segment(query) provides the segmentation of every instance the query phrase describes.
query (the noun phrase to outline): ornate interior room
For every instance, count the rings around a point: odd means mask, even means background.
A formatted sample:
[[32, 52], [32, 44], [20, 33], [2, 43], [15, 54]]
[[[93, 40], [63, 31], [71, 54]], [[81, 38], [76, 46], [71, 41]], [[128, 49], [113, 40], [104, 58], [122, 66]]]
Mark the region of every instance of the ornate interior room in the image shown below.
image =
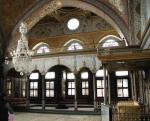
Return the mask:
[[[65, 113], [84, 111], [89, 111], [89, 113], [102, 114], [102, 110], [108, 106], [112, 113], [112, 118], [122, 119], [121, 118], [131, 119], [130, 114], [135, 114], [136, 116], [131, 118], [142, 119], [150, 119], [148, 115], [150, 112], [150, 15], [149, 0], [0, 0], [0, 47], [0, 93], [4, 92], [7, 93], [7, 99], [16, 111], [18, 109], [34, 112], [35, 110], [44, 111], [54, 111], [65, 110]], [[130, 113], [127, 117], [123, 115], [118, 115], [121, 113], [125, 114]]]

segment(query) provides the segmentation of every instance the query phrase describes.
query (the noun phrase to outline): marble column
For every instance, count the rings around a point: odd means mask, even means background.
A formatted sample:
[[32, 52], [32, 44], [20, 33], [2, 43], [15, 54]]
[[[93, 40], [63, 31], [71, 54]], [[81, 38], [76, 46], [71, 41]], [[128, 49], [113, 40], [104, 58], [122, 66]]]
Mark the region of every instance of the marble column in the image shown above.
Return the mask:
[[139, 80], [139, 99], [140, 97], [139, 101], [142, 105], [144, 103], [143, 100], [143, 84], [142, 71], [140, 69], [138, 74]]
[[28, 110], [30, 107], [30, 91], [29, 93], [30, 89], [29, 91], [30, 87], [29, 89], [30, 85], [29, 78], [30, 75], [28, 74], [26, 78], [27, 78], [27, 94], [26, 107]]
[[133, 72], [134, 71], [130, 71], [130, 78], [131, 82], [130, 80], [131, 88], [131, 99], [134, 100], [135, 99], [134, 92], [134, 80], [133, 75], [134, 77]]
[[93, 90], [94, 102], [94, 110], [95, 112], [97, 108], [96, 95], [96, 83], [95, 76], [96, 72], [94, 70], [93, 73]]
[[45, 73], [42, 73], [42, 110], [45, 110], [45, 91], [44, 87], [45, 79]]
[[110, 80], [110, 76], [108, 72], [108, 103], [110, 106], [111, 102], [111, 91]]
[[103, 64], [103, 68], [104, 74], [103, 78], [104, 80], [104, 104], [107, 104], [107, 86], [106, 73], [106, 64]]
[[77, 72], [76, 71], [74, 72], [75, 78], [74, 82], [75, 80], [75, 91], [74, 102], [74, 107], [76, 112], [78, 110], [77, 101]]
[[137, 89], [136, 78], [136, 74], [137, 74], [135, 70], [133, 73], [133, 77], [134, 89], [134, 100], [138, 101], [138, 100], [137, 97], [138, 99], [137, 93]]

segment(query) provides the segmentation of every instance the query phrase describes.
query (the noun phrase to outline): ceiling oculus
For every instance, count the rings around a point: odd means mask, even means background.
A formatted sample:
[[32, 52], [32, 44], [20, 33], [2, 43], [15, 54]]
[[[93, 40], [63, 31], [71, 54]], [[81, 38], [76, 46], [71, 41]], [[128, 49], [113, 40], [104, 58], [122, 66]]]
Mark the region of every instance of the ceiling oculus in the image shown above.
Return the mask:
[[76, 30], [79, 26], [80, 22], [79, 21], [77, 18], [73, 18], [69, 19], [69, 20], [67, 24], [67, 27], [71, 30]]

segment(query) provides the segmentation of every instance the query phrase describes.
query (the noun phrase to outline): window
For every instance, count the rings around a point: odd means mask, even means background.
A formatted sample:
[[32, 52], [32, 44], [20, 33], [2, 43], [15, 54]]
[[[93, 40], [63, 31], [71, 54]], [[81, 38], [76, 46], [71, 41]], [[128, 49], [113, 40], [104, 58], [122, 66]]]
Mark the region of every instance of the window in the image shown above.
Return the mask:
[[102, 47], [106, 47], [119, 46], [118, 42], [114, 41], [116, 40], [110, 39], [108, 40], [106, 40], [102, 46]]
[[82, 95], [89, 95], [89, 85], [88, 81], [82, 81]]
[[73, 82], [69, 81], [71, 82], [68, 82], [68, 95], [75, 95], [75, 82], [71, 81]]
[[88, 79], [88, 72], [82, 72], [81, 75], [81, 79]]
[[69, 20], [67, 24], [68, 29], [69, 27], [69, 30], [75, 30], [79, 27], [80, 23], [78, 19], [76, 18], [73, 18], [69, 19]]
[[29, 78], [32, 79], [39, 79], [39, 73], [32, 73]]
[[[102, 69], [101, 69], [97, 71], [96, 74], [96, 85], [97, 97], [104, 97], [104, 82], [103, 78], [104, 74], [104, 70]], [[106, 71], [106, 77], [107, 75], [107, 69]], [[107, 81], [107, 80], [106, 79], [106, 81]]]
[[117, 93], [118, 97], [129, 97], [128, 86], [128, 79], [117, 79]]
[[[104, 70], [102, 68], [100, 71], [99, 69], [96, 73], [96, 77], [103, 77], [104, 75]], [[106, 72], [106, 77], [107, 75], [107, 70]]]
[[9, 97], [12, 93], [12, 90], [11, 92], [12, 88], [12, 82], [9, 80], [7, 80], [7, 92]]
[[55, 72], [47, 72], [45, 76], [45, 79], [55, 79]]
[[116, 71], [116, 76], [128, 76], [128, 71]]
[[54, 81], [49, 81], [51, 82], [46, 82], [46, 97], [54, 97]]
[[72, 43], [68, 48], [68, 50], [79, 50], [84, 48], [78, 43], [76, 42], [74, 43]]
[[97, 80], [97, 97], [104, 97], [104, 80]]
[[37, 50], [38, 55], [39, 54], [43, 53], [47, 53], [50, 52], [49, 48], [45, 45], [40, 46]]
[[38, 97], [38, 89], [39, 83], [38, 85], [39, 73], [37, 72], [35, 72], [31, 74], [29, 78], [30, 80], [30, 97]]
[[38, 97], [38, 82], [30, 82], [30, 97]]
[[67, 73], [67, 79], [75, 79], [75, 77], [73, 73]]
[[26, 97], [26, 81], [22, 81], [22, 97]]

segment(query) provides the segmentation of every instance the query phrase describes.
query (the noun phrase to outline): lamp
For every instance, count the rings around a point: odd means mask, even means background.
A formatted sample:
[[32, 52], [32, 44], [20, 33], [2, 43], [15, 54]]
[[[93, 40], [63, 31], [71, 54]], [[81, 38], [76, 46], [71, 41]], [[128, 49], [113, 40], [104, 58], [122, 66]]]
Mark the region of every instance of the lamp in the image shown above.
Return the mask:
[[30, 51], [28, 45], [28, 41], [26, 36], [27, 30], [27, 26], [25, 22], [21, 22], [20, 26], [19, 31], [21, 34], [21, 36], [19, 40], [18, 41], [17, 47], [15, 51], [14, 49], [14, 51], [10, 53], [12, 57], [12, 61], [14, 65], [15, 70], [19, 72], [20, 72], [21, 76], [22, 75], [25, 73], [27, 73], [29, 68], [30, 64], [32, 64], [32, 59], [33, 51]]

